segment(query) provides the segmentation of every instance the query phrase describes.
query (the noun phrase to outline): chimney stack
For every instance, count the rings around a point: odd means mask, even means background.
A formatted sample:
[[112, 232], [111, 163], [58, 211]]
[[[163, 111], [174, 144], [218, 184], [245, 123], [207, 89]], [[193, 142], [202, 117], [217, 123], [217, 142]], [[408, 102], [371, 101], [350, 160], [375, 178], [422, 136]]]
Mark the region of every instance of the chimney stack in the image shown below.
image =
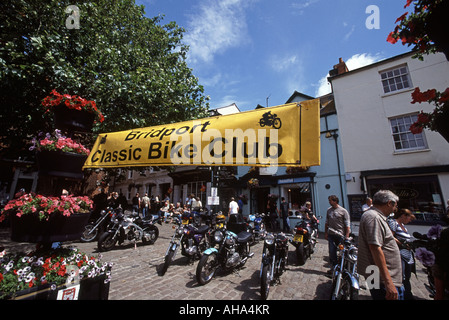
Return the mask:
[[339, 63], [333, 66], [333, 69], [329, 71], [329, 73], [331, 77], [339, 75], [345, 73], [349, 71], [345, 63], [341, 57], [339, 59]]

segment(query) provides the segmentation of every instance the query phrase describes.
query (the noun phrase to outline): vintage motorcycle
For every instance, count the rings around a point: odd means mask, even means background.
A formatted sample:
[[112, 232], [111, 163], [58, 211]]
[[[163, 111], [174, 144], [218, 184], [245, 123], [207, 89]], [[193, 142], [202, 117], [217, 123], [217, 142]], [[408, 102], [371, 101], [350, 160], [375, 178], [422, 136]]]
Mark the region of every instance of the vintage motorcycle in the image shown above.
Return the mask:
[[250, 243], [252, 239], [252, 234], [245, 231], [242, 231], [237, 234], [224, 228], [214, 230], [211, 240], [211, 247], [204, 251], [202, 256], [197, 266], [196, 273], [197, 282], [201, 285], [205, 285], [211, 281], [219, 267], [226, 271], [244, 266], [248, 258], [252, 257], [255, 254], [250, 252]]
[[263, 239], [264, 239], [266, 232], [265, 225], [263, 221], [265, 215], [264, 213], [260, 214], [258, 213], [254, 213], [256, 214], [250, 214], [247, 219], [246, 217], [244, 218], [248, 220], [248, 227], [249, 231], [253, 233], [256, 241]]
[[116, 209], [106, 230], [98, 239], [98, 251], [108, 251], [114, 248], [117, 242], [122, 243], [126, 240], [132, 241], [135, 243], [140, 240], [145, 244], [153, 244], [157, 239], [159, 235], [159, 230], [155, 224], [156, 223], [161, 224], [161, 218], [152, 216], [148, 219], [143, 219], [139, 217], [138, 213], [134, 213], [128, 216], [124, 214], [121, 208]]
[[107, 207], [106, 209], [102, 210], [101, 209], [100, 216], [96, 221], [89, 221], [89, 222], [84, 228], [84, 230], [81, 236], [81, 241], [84, 242], [89, 242], [95, 240], [99, 234], [100, 234], [104, 231], [105, 225], [106, 225], [110, 222], [110, 218], [114, 215], [114, 209], [111, 207]]
[[318, 222], [314, 222], [308, 219], [302, 218], [296, 225], [294, 229], [295, 234], [291, 243], [295, 246], [296, 250], [297, 261], [298, 265], [304, 265], [307, 259], [311, 257], [316, 245], [318, 232], [318, 226], [319, 220], [315, 220]]
[[269, 292], [271, 285], [277, 282], [280, 282], [280, 277], [286, 269], [286, 266], [288, 262], [288, 239], [286, 235], [282, 233], [276, 234], [268, 233], [265, 238], [262, 256], [262, 260], [260, 273], [261, 283], [261, 289], [260, 291], [262, 299], [265, 300], [268, 298]]
[[209, 229], [209, 225], [196, 226], [193, 222], [194, 217], [192, 213], [186, 212], [181, 215], [181, 219], [178, 219], [174, 222], [178, 225], [172, 227], [176, 230], [175, 231], [165, 255], [164, 261], [164, 265], [162, 266], [161, 275], [165, 274], [170, 264], [175, 258], [178, 249], [181, 245], [181, 254], [187, 257], [189, 262], [194, 260], [196, 257], [200, 257], [201, 253], [209, 247], [209, 242], [206, 235]]
[[360, 288], [359, 281], [359, 276], [357, 272], [357, 260], [358, 250], [354, 243], [354, 237], [352, 234], [349, 239], [345, 239], [338, 245], [338, 256], [337, 263], [334, 267], [332, 275], [332, 287], [331, 300], [357, 300]]

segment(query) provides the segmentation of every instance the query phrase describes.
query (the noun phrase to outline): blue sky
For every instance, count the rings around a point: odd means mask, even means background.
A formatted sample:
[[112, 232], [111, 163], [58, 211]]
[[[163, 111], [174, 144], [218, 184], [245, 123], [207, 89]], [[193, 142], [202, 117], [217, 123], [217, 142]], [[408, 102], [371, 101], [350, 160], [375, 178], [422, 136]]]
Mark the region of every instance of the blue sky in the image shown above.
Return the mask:
[[[394, 29], [396, 18], [404, 13], [405, 0], [203, 0], [136, 0], [136, 4], [144, 4], [147, 17], [164, 15], [163, 24], [174, 21], [180, 26], [185, 28], [184, 42], [190, 46], [188, 64], [205, 89], [205, 94], [210, 96], [210, 107], [215, 108], [235, 103], [241, 111], [252, 110], [259, 104], [266, 106], [274, 106], [284, 104], [295, 90], [311, 96], [317, 97], [330, 91], [325, 77], [341, 56], [350, 70], [409, 51], [408, 47], [402, 46], [400, 42], [394, 45], [386, 42], [387, 35]], [[379, 29], [370, 29], [366, 28], [366, 20], [374, 13], [366, 8], [374, 4], [379, 10]]]

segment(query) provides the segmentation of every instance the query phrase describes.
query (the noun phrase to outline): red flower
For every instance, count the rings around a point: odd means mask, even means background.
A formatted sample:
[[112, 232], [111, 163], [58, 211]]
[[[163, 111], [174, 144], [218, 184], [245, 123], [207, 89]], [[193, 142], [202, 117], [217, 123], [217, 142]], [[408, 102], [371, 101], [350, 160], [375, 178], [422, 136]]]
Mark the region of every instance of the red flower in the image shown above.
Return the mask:
[[421, 112], [418, 116], [417, 122], [422, 124], [426, 124], [430, 122], [431, 119], [430, 118], [427, 114], [422, 113]]
[[395, 22], [396, 23], [404, 20], [408, 13], [407, 11], [406, 13], [405, 13], [398, 18], [397, 19]]
[[409, 130], [414, 134], [418, 134], [422, 132], [423, 130], [423, 129], [419, 124], [415, 123], [414, 123], [410, 126]]
[[412, 94], [412, 99], [413, 99], [411, 103], [413, 104], [417, 102], [419, 103], [424, 102], [431, 101], [429, 100], [435, 99], [436, 95], [436, 90], [434, 89], [430, 89], [424, 92], [421, 92], [419, 88], [420, 87], [417, 87]]
[[403, 7], [405, 8], [409, 6], [411, 5], [409, 4], [411, 4], [413, 0], [407, 0], [407, 2], [405, 6]]
[[396, 33], [392, 31], [392, 33], [391, 31], [387, 38], [387, 42], [394, 44], [399, 40], [393, 36]]
[[3, 279], [3, 275], [4, 274], [0, 273], [0, 283]]

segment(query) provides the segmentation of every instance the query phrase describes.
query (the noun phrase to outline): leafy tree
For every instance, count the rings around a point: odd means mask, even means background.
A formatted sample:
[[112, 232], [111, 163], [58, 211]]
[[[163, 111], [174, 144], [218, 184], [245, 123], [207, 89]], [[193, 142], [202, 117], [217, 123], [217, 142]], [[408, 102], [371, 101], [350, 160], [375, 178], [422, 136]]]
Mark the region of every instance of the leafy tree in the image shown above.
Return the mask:
[[[61, 93], [74, 94], [90, 100], [94, 100], [105, 117], [105, 122], [95, 124], [94, 132], [109, 132], [191, 119], [205, 116], [208, 107], [207, 98], [202, 87], [186, 63], [186, 55], [188, 48], [182, 41], [184, 30], [173, 22], [163, 25], [161, 17], [147, 18], [143, 6], [137, 6], [133, 0], [105, 0], [87, 1], [65, 0], [2, 0], [0, 5], [0, 136], [1, 156], [18, 156], [27, 151], [26, 141], [38, 132], [52, 130], [52, 118], [39, 103], [54, 89]], [[79, 10], [79, 28], [66, 22], [70, 23], [76, 12], [65, 9], [70, 5], [75, 5]]]

